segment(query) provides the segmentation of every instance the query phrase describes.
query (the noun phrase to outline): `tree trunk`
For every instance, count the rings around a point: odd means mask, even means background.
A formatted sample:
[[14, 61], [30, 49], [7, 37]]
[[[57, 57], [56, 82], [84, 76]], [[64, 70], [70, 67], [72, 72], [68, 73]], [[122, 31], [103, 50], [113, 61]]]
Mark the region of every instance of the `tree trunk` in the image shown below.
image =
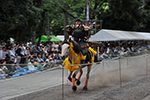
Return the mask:
[[25, 32], [26, 28], [25, 26], [22, 26], [22, 31], [20, 35], [19, 36], [19, 41], [17, 42], [24, 43], [25, 41], [25, 36], [26, 32], [25, 34], [26, 30]]
[[36, 42], [36, 31], [33, 31], [33, 33], [32, 42]]
[[67, 4], [65, 3], [63, 3], [63, 6], [65, 11], [63, 11], [64, 13], [64, 39], [68, 39], [69, 37], [67, 34], [66, 30], [65, 29], [66, 25], [68, 25], [68, 15], [66, 11], [67, 11]]

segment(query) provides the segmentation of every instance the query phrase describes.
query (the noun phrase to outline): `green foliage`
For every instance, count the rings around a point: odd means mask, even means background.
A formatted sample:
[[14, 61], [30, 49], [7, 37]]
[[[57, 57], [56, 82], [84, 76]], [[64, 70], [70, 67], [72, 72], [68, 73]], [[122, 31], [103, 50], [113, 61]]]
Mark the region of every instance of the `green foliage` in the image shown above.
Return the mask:
[[103, 20], [103, 27], [106, 28], [122, 30], [133, 31], [140, 31], [143, 26], [144, 28], [143, 20], [146, 19], [142, 17], [144, 13], [144, 9], [140, 8], [144, 5], [143, 4], [142, 0], [115, 0], [111, 1], [113, 0], [108, 0], [109, 6], [109, 11], [108, 9], [106, 13], [105, 11], [103, 16], [102, 14], [99, 18], [101, 17]]
[[[83, 12], [84, 7], [86, 12], [86, 10], [87, 0], [0, 0], [0, 39], [6, 40], [10, 37], [14, 38], [17, 41], [22, 42], [27, 41], [31, 41], [31, 38], [35, 35], [32, 33], [36, 32], [36, 37], [39, 37], [44, 34], [47, 35], [51, 34], [55, 35], [59, 34], [63, 34], [64, 28], [64, 14], [63, 3], [67, 3], [67, 9], [66, 11], [68, 15], [69, 24], [74, 22], [75, 18], [78, 17], [82, 20], [84, 15]], [[146, 31], [150, 32], [149, 26], [150, 20], [150, 0], [90, 0], [91, 2], [90, 15], [90, 19], [104, 20], [103, 21], [103, 28], [108, 29], [126, 30], [129, 31]]]

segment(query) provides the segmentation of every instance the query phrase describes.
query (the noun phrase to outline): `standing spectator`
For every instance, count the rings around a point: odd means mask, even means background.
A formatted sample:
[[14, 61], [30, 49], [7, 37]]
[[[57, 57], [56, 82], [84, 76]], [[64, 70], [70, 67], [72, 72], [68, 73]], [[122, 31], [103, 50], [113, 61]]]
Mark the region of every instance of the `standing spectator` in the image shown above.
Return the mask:
[[30, 51], [28, 46], [25, 50], [25, 62], [26, 64], [30, 55]]
[[9, 63], [9, 64], [13, 64], [16, 63], [16, 58], [12, 58]]
[[26, 48], [22, 42], [21, 51], [21, 63], [24, 64], [25, 60], [25, 55], [26, 57], [25, 52]]
[[2, 46], [0, 44], [0, 62], [2, 62], [4, 57], [4, 53], [2, 49]]
[[3, 51], [3, 57], [4, 59], [8, 56], [5, 56], [9, 53], [8, 52], [5, 47], [2, 47]]
[[16, 52], [14, 51], [13, 47], [10, 47], [10, 48], [9, 52], [10, 60], [15, 59], [15, 62], [17, 62], [16, 55], [15, 57]]
[[20, 63], [21, 61], [21, 55], [22, 57], [21, 52], [21, 46], [19, 44], [17, 45], [15, 50], [16, 50], [17, 62]]

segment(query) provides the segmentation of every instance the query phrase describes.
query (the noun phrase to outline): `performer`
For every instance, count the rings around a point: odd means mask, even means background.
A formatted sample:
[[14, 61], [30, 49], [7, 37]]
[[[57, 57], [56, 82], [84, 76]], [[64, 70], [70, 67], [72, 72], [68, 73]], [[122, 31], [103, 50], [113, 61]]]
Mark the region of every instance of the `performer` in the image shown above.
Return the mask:
[[81, 20], [77, 17], [75, 20], [75, 24], [68, 25], [66, 26], [66, 30], [68, 33], [68, 35], [72, 35], [72, 36], [76, 42], [77, 42], [84, 53], [87, 53], [88, 45], [86, 42], [86, 40], [90, 37], [90, 33], [89, 32], [92, 28], [88, 26], [84, 25], [81, 24]]
[[86, 40], [84, 39], [88, 39], [90, 35], [89, 32], [91, 29], [92, 28], [85, 25], [81, 25], [81, 20], [77, 17], [75, 20], [75, 24], [68, 25], [66, 26], [66, 30], [68, 33], [68, 35], [72, 35], [73, 38], [74, 36], [75, 41], [79, 42], [84, 41]]
[[66, 26], [66, 30], [68, 33], [68, 35], [72, 35], [72, 36], [74, 39], [79, 45], [84, 56], [85, 54], [87, 57], [87, 61], [89, 59], [89, 55], [87, 55], [88, 51], [91, 50], [95, 55], [96, 57], [96, 52], [95, 54], [96, 51], [91, 48], [87, 42], [86, 44], [86, 40], [89, 39], [90, 35], [90, 32], [89, 31], [93, 28], [90, 26], [91, 27], [84, 25], [81, 24], [82, 21], [77, 17], [75, 20], [75, 24], [68, 25]]

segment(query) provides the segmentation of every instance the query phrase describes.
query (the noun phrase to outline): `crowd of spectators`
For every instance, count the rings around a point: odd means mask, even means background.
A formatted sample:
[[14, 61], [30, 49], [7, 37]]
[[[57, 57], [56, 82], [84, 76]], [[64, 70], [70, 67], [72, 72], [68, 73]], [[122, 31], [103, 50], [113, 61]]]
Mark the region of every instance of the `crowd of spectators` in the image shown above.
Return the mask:
[[127, 56], [131, 54], [138, 54], [145, 53], [146, 50], [146, 53], [149, 49], [150, 51], [150, 42], [148, 41], [124, 41], [120, 42], [116, 41], [117, 42], [101, 42], [101, 46], [99, 48], [99, 59], [102, 60], [106, 58], [111, 58], [121, 56]]
[[[36, 47], [36, 43], [30, 44], [24, 43], [20, 44], [17, 42], [18, 43], [13, 43], [1, 41], [0, 46], [0, 78], [3, 77], [10, 77], [14, 75], [23, 75], [24, 73], [17, 74], [21, 71], [27, 71], [26, 73], [32, 72], [41, 71], [52, 68], [56, 68], [61, 62], [61, 56], [60, 58], [61, 50], [61, 43], [57, 42], [41, 43], [40, 43], [38, 47]], [[101, 42], [101, 43], [99, 47], [99, 55], [98, 59], [99, 61], [103, 60], [107, 58], [111, 58], [121, 56], [126, 56], [131, 53], [136, 53], [140, 54], [142, 52], [146, 52], [144, 51], [150, 50], [150, 42], [148, 41], [125, 41], [119, 42], [115, 41], [117, 42]], [[89, 45], [96, 50], [97, 48], [97, 47], [93, 45]], [[23, 66], [23, 67], [21, 66], [22, 64]]]
[[12, 76], [20, 71], [24, 71], [23, 67], [18, 66], [21, 65], [22, 65], [26, 66], [26, 70], [34, 71], [37, 70], [41, 71], [44, 70], [51, 68], [53, 68], [57, 67], [59, 62], [61, 59], [60, 55], [61, 51], [61, 46], [59, 42], [55, 42], [43, 43], [45, 42], [40, 43], [38, 47], [36, 47], [36, 43], [31, 44], [23, 43], [14, 43], [1, 41], [0, 46], [0, 78], [3, 77], [8, 77]]

